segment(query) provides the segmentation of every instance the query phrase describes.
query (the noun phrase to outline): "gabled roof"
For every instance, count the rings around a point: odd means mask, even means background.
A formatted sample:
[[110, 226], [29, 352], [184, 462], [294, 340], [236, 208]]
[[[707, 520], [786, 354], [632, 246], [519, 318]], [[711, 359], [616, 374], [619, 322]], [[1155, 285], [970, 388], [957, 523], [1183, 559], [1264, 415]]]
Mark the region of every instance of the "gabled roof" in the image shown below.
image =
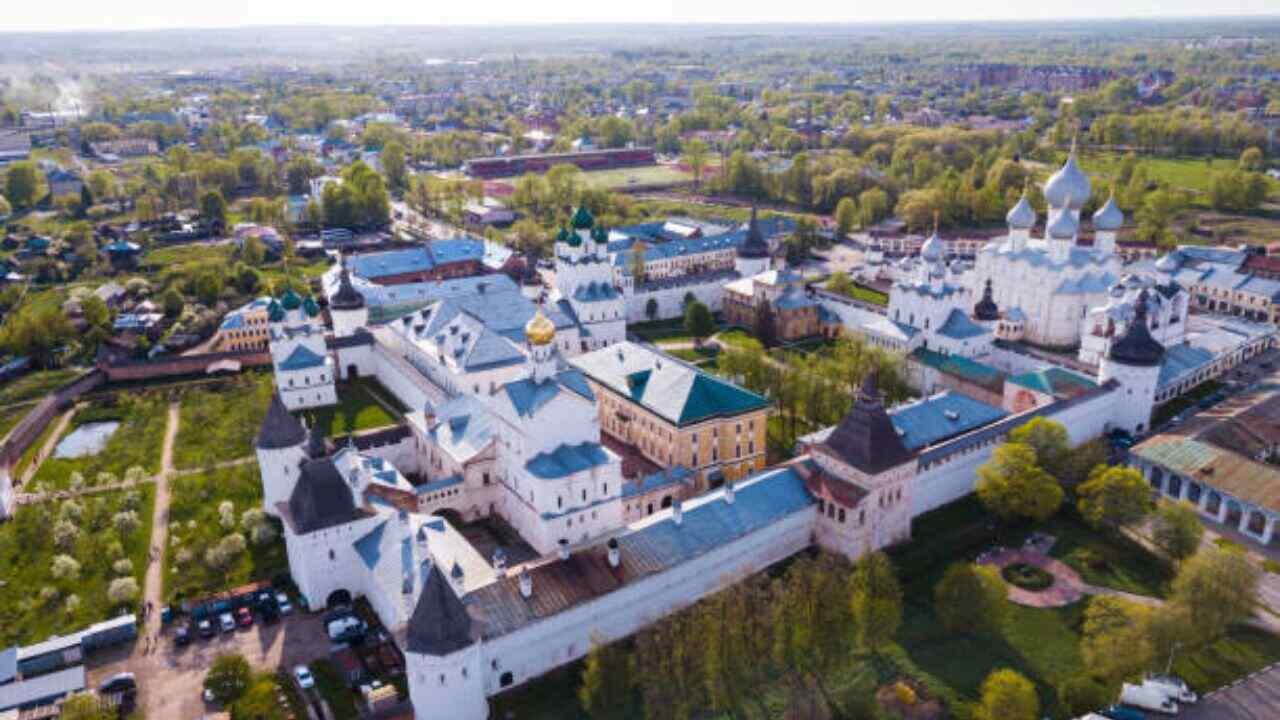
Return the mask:
[[540, 453], [529, 460], [526, 464], [526, 469], [535, 477], [546, 480], [564, 478], [587, 469], [608, 464], [613, 458], [612, 454], [599, 443], [585, 442], [577, 445], [560, 444], [553, 451]]
[[409, 652], [437, 656], [447, 655], [472, 645], [475, 640], [472, 636], [472, 620], [466, 608], [456, 595], [436, 564], [432, 563], [425, 576], [422, 589], [407, 628], [407, 646]]
[[313, 351], [305, 345], [298, 345], [288, 357], [279, 364], [279, 370], [288, 371], [306, 369], [321, 366], [325, 364], [325, 357], [318, 354]]
[[767, 407], [769, 403], [765, 398], [649, 348], [626, 341], [573, 358], [571, 362], [592, 379], [676, 425], [692, 424], [712, 417], [733, 416]]
[[1060, 399], [1075, 397], [1099, 388], [1097, 383], [1084, 376], [1056, 367], [1049, 367], [1008, 377], [1008, 382]]
[[274, 392], [267, 412], [257, 436], [256, 446], [261, 449], [280, 449], [299, 446], [306, 438], [306, 430], [302, 425], [285, 407], [278, 394]]
[[914, 451], [989, 424], [1007, 416], [1005, 411], [959, 393], [947, 391], [894, 409], [891, 415], [891, 421], [907, 449]]
[[527, 377], [506, 383], [502, 388], [516, 414], [522, 417], [533, 417], [541, 408], [560, 394], [562, 390], [568, 390], [590, 401], [594, 401], [594, 395], [582, 374], [575, 369], [561, 370], [553, 377], [539, 382]]
[[970, 319], [966, 313], [957, 308], [952, 309], [946, 320], [938, 330], [938, 334], [953, 339], [968, 339], [988, 335], [990, 331]]

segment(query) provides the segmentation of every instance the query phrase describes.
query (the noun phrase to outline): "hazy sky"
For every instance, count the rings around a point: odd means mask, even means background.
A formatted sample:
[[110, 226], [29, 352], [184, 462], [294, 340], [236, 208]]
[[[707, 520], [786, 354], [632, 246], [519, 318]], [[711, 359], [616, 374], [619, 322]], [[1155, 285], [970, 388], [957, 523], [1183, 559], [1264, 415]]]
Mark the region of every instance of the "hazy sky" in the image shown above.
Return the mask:
[[509, 24], [583, 22], [853, 22], [1008, 19], [1092, 18], [1275, 14], [1280, 8], [1274, 0], [1075, 0], [1047, 3], [1040, 0], [899, 0], [655, 0], [301, 0], [60, 0], [50, 3], [27, 0], [8, 0], [0, 22], [0, 31], [102, 30], [297, 24], [361, 25], [440, 24]]

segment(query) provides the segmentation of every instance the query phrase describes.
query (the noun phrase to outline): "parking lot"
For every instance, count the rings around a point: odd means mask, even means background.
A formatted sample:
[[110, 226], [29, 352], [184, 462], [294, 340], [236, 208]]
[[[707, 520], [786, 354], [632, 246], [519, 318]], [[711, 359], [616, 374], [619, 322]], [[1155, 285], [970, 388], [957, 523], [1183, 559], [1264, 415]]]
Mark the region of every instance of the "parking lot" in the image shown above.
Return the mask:
[[239, 652], [257, 669], [270, 670], [302, 664], [327, 656], [329, 645], [320, 614], [295, 614], [269, 625], [254, 624], [206, 639], [195, 637], [187, 646], [177, 646], [172, 642], [174, 624], [166, 628], [163, 642], [148, 654], [140, 647], [129, 646], [94, 656], [87, 665], [90, 687], [95, 687], [104, 679], [118, 672], [129, 671], [136, 674], [139, 687], [139, 705], [146, 717], [185, 720], [207, 717], [226, 717], [218, 708], [207, 705], [202, 698], [203, 682], [206, 671], [218, 655]]

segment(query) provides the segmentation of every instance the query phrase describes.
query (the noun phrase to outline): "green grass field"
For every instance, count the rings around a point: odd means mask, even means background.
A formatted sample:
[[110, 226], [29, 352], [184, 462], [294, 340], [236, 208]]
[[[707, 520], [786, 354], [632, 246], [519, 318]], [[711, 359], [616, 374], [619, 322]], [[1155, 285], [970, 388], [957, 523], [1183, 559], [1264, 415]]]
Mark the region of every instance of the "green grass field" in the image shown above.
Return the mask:
[[664, 186], [673, 186], [692, 182], [693, 178], [692, 174], [670, 165], [657, 165], [641, 167], [583, 172], [579, 178], [587, 188], [614, 191], [625, 190], [630, 187], [650, 188]]
[[[276, 574], [287, 571], [288, 565], [283, 539], [277, 532], [271, 541], [255, 545], [248, 530], [240, 525], [242, 512], [262, 506], [262, 486], [256, 463], [179, 476], [171, 481], [172, 502], [170, 507], [169, 546], [166, 557], [164, 597], [170, 601], [193, 599], [258, 580], [269, 580]], [[239, 532], [249, 539], [248, 548], [224, 570], [214, 569], [206, 561], [203, 553], [231, 532]], [[221, 526], [219, 506], [226, 501], [233, 503], [235, 525], [229, 529]]]
[[179, 469], [204, 467], [217, 463], [253, 455], [255, 437], [269, 404], [272, 391], [272, 375], [267, 372], [248, 372], [211, 384], [198, 385], [183, 392], [180, 408], [180, 423], [174, 450], [174, 464]]
[[54, 490], [66, 488], [73, 472], [81, 473], [87, 486], [98, 484], [98, 473], [107, 472], [122, 480], [125, 471], [134, 466], [141, 467], [149, 477], [159, 471], [164, 433], [167, 420], [167, 401], [162, 393], [132, 393], [120, 392], [94, 401], [75, 413], [65, 432], [71, 433], [77, 426], [98, 421], [116, 420], [121, 423], [102, 450], [92, 455], [73, 458], [56, 458], [52, 454], [40, 465], [33, 482], [35, 489]]
[[32, 372], [22, 376], [0, 386], [0, 406], [8, 406], [16, 403], [31, 402], [36, 402], [56, 389], [77, 377], [81, 373], [72, 369], [53, 370]]
[[361, 377], [353, 382], [340, 384], [338, 388], [339, 405], [294, 413], [305, 418], [307, 423], [317, 422], [328, 438], [355, 432], [395, 425], [398, 419], [376, 400], [374, 395], [402, 412], [406, 409], [397, 405], [392, 395], [375, 380]]
[[[4, 568], [0, 590], [0, 647], [37, 642], [55, 634], [65, 634], [113, 616], [120, 610], [133, 611], [133, 607], [118, 608], [107, 598], [107, 587], [114, 577], [131, 575], [141, 587], [144, 580], [154, 501], [154, 488], [147, 485], [134, 490], [108, 493], [76, 501], [80, 534], [68, 550], [55, 547], [51, 529], [65, 513], [68, 520], [77, 517], [66, 503], [42, 503], [23, 507], [13, 520], [0, 524], [0, 567]], [[61, 553], [69, 554], [82, 565], [76, 578], [54, 579], [51, 570], [53, 557]], [[113, 527], [112, 516], [129, 507], [135, 508], [141, 526], [123, 537]], [[131, 572], [117, 573], [112, 564], [119, 559], [128, 559], [132, 565]], [[78, 601], [67, 602], [70, 595], [76, 595]]]

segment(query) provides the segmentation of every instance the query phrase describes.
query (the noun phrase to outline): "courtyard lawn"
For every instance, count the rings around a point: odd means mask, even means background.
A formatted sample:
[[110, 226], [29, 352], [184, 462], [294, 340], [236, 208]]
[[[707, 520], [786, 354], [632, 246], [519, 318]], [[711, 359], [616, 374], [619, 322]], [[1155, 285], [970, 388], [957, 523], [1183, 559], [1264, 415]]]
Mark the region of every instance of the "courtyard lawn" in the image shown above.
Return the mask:
[[167, 399], [163, 393], [118, 392], [92, 401], [88, 406], [77, 411], [68, 425], [67, 434], [84, 424], [112, 420], [121, 422], [101, 451], [91, 455], [72, 458], [55, 458], [52, 453], [39, 467], [33, 483], [35, 489], [46, 490], [65, 489], [73, 472], [80, 472], [87, 486], [100, 484], [99, 473], [111, 473], [120, 481], [129, 468], [138, 466], [150, 477], [158, 472], [167, 417]]
[[330, 437], [395, 425], [399, 420], [385, 405], [389, 405], [398, 412], [404, 412], [405, 408], [396, 401], [393, 395], [372, 378], [360, 378], [351, 382], [339, 384], [337, 390], [339, 405], [296, 412], [309, 424], [317, 423], [326, 436]]
[[[262, 487], [256, 462], [211, 471], [181, 475], [171, 480], [171, 504], [169, 514], [169, 546], [165, 555], [165, 579], [164, 596], [168, 602], [196, 599], [254, 581], [268, 580], [288, 570], [288, 561], [278, 523], [270, 521], [273, 531], [270, 541], [255, 544], [250, 529], [243, 526], [242, 517], [245, 510], [262, 508]], [[206, 550], [217, 545], [222, 537], [236, 531], [248, 540], [247, 549], [222, 569], [210, 566], [205, 557]], [[232, 525], [229, 529], [221, 524], [220, 505], [225, 502], [232, 503]]]
[[218, 463], [254, 455], [254, 440], [263, 420], [273, 391], [272, 376], [269, 372], [248, 372], [225, 379], [190, 387], [183, 394], [180, 406], [180, 422], [174, 450], [174, 465], [179, 469], [208, 467]]
[[578, 177], [587, 188], [612, 191], [624, 191], [631, 187], [647, 189], [687, 184], [693, 181], [693, 174], [673, 165], [648, 166], [584, 172]]
[[692, 342], [693, 338], [686, 333], [682, 317], [675, 319], [629, 324], [627, 328], [628, 334], [650, 343], [669, 342], [675, 343], [680, 342]]
[[1057, 540], [1050, 553], [1077, 571], [1085, 582], [1126, 592], [1154, 597], [1166, 597], [1168, 584], [1173, 580], [1173, 569], [1165, 561], [1126, 537], [1111, 535], [1090, 528], [1077, 518], [1071, 509], [1064, 509], [1060, 514], [1038, 529], [1055, 536]]
[[764, 349], [759, 340], [746, 330], [741, 328], [733, 328], [716, 334], [715, 339], [722, 344], [737, 349]]
[[[14, 519], [0, 525], [0, 579], [0, 647], [38, 642], [54, 634], [67, 634], [120, 613], [137, 610], [130, 604], [118, 606], [107, 598], [108, 584], [116, 577], [133, 576], [140, 590], [144, 581], [154, 502], [154, 488], [146, 484], [134, 490], [112, 492], [59, 503], [40, 503], [22, 506]], [[52, 571], [53, 557], [65, 552], [81, 564], [77, 578], [54, 579]], [[55, 547], [52, 529], [62, 518], [80, 528], [79, 536], [63, 549]], [[140, 526], [123, 537], [112, 524], [114, 514], [132, 508], [137, 514]], [[119, 574], [112, 564], [126, 558], [132, 565]], [[79, 600], [68, 600], [73, 595]]]

